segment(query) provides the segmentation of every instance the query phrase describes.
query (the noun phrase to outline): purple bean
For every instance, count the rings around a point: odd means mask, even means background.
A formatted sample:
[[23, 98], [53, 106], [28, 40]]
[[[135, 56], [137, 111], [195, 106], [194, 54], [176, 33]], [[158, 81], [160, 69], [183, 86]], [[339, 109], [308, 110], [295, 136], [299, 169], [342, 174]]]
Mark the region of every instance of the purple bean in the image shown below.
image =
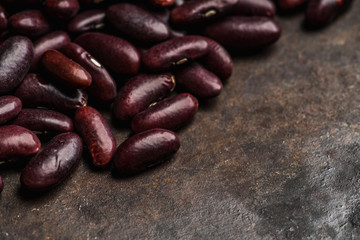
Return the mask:
[[278, 40], [281, 34], [281, 29], [279, 25], [272, 19], [264, 17], [228, 17], [208, 25], [203, 29], [202, 33], [206, 36], [213, 39], [222, 45], [226, 48], [236, 50], [249, 50], [266, 46], [271, 44]]
[[1, 44], [0, 49], [0, 93], [4, 93], [9, 92], [19, 85], [22, 81], [29, 69], [34, 55], [33, 47], [32, 43], [28, 38], [20, 36], [16, 36], [7, 39], [6, 41]]
[[34, 133], [29, 130], [19, 126], [12, 125], [0, 126], [0, 161], [5, 161], [17, 158], [25, 157], [30, 156], [36, 154], [40, 150], [41, 144], [39, 139]]
[[149, 0], [153, 5], [161, 7], [166, 7], [170, 6], [174, 4], [175, 0]]
[[73, 60], [78, 63], [91, 75], [92, 79], [92, 83], [88, 89], [87, 87], [87, 91], [99, 101], [102, 102], [109, 102], [113, 100], [116, 96], [116, 84], [112, 77], [102, 65], [87, 52], [82, 48], [78, 45], [74, 43], [70, 43], [62, 48], [63, 53]]
[[40, 106], [44, 107], [57, 109], [61, 111], [72, 110], [78, 108], [87, 104], [87, 97], [86, 93], [82, 90], [78, 89], [72, 89], [64, 88], [55, 85], [45, 80], [38, 74], [28, 74], [25, 78], [21, 85], [17, 88], [15, 92], [15, 96], [19, 97], [22, 101], [24, 105], [29, 106]]
[[0, 125], [5, 123], [12, 119], [18, 115], [22, 108], [22, 103], [20, 99], [16, 97], [12, 96], [3, 96], [1, 97], [0, 98]]
[[162, 129], [153, 129], [139, 133], [129, 138], [119, 145], [113, 158], [115, 167], [118, 172], [119, 173], [124, 176], [132, 175], [141, 172], [148, 168], [159, 164], [167, 159], [168, 157], [177, 152], [180, 146], [180, 142], [178, 136], [174, 133], [168, 130]]
[[145, 110], [149, 105], [163, 98], [173, 91], [175, 87], [175, 81], [174, 76], [170, 73], [164, 73], [160, 74], [140, 74], [134, 77], [127, 82], [120, 90], [114, 102], [113, 109], [114, 116], [119, 120], [123, 121], [127, 121], [131, 119], [134, 115], [141, 111]]
[[78, 0], [45, 0], [44, 5], [46, 11], [51, 15], [57, 18], [62, 19], [68, 19], [74, 17], [77, 13], [79, 11], [80, 7]]
[[40, 10], [28, 10], [20, 12], [19, 12], [13, 15], [9, 18], [9, 25], [14, 32], [20, 34], [30, 37], [37, 37], [42, 35], [50, 31], [51, 27], [50, 25]]
[[310, 0], [278, 0], [278, 4], [281, 9], [286, 10], [292, 10], [297, 8], [305, 4], [305, 3], [309, 1]]
[[131, 123], [131, 127], [133, 131], [137, 133], [140, 132], [155, 128], [160, 128], [172, 130], [176, 130], [182, 126], [192, 118], [196, 113], [198, 109], [198, 103], [197, 99], [190, 94], [186, 93], [183, 93], [176, 96], [169, 98], [163, 100], [143, 111], [137, 114], [133, 119]]
[[148, 50], [143, 56], [143, 62], [146, 67], [151, 70], [156, 71], [164, 71], [168, 70], [172, 67], [180, 65], [186, 63], [190, 60], [200, 57], [208, 53], [209, 47], [207, 41], [198, 36], [184, 36], [186, 37], [175, 38], [156, 45]]
[[106, 68], [111, 70], [117, 73], [122, 74], [133, 75], [137, 73], [140, 67], [140, 55], [136, 48], [132, 44], [125, 40], [117, 37], [101, 33], [84, 33], [75, 39], [75, 42], [81, 46], [90, 53], [103, 64]]
[[7, 28], [8, 24], [7, 15], [5, 10], [3, 6], [1, 4], [0, 7], [0, 33], [5, 31]]
[[79, 162], [82, 152], [82, 142], [80, 137], [74, 133], [64, 133], [56, 136], [35, 156], [31, 159], [24, 169], [21, 175], [20, 180], [22, 187], [27, 190], [33, 192], [39, 192], [51, 189], [65, 179], [69, 175], [71, 171]]
[[276, 8], [274, 4], [274, 3], [269, 0], [238, 0], [238, 3], [234, 6], [232, 10], [232, 14], [243, 16], [257, 16], [274, 17], [276, 13]]
[[190, 65], [182, 69], [179, 69], [175, 74], [176, 79], [179, 86], [192, 94], [197, 97], [202, 98], [208, 98], [213, 97], [219, 95], [222, 89], [222, 83], [218, 77], [201, 66], [201, 65], [194, 62]]
[[64, 132], [72, 132], [74, 128], [73, 123], [71, 119], [65, 115], [61, 113], [49, 110], [41, 109], [22, 109], [18, 116], [10, 124], [15, 125], [21, 126], [30, 130], [47, 134], [48, 133], [52, 134], [56, 134]]
[[95, 10], [88, 10], [81, 13], [75, 16], [69, 23], [67, 27], [68, 32], [75, 33], [79, 33], [88, 31], [97, 30], [104, 28], [106, 15], [105, 14], [105, 10], [97, 9]]

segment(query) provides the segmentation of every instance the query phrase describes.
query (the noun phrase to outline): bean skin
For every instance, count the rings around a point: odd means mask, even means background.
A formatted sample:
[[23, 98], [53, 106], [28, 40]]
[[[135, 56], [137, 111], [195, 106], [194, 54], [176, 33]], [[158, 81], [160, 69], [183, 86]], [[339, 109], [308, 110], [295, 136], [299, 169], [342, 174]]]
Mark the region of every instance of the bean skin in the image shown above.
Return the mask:
[[25, 78], [21, 85], [17, 88], [14, 95], [21, 99], [24, 105], [29, 106], [40, 106], [49, 108], [53, 108], [58, 110], [63, 111], [73, 110], [87, 104], [87, 94], [83, 90], [77, 89], [70, 89], [61, 87], [49, 82], [45, 80], [38, 74], [28, 74]]
[[47, 133], [52, 134], [56, 134], [64, 132], [72, 132], [74, 128], [73, 123], [71, 119], [65, 115], [61, 113], [49, 110], [41, 109], [22, 109], [15, 119], [10, 124], [15, 125], [21, 126], [30, 130], [47, 134]]
[[12, 125], [0, 126], [0, 161], [4, 161], [13, 159], [18, 158], [30, 156], [36, 154], [40, 150], [41, 144], [39, 139], [34, 133], [29, 130], [19, 126]]
[[179, 69], [175, 74], [177, 81], [178, 85], [185, 90], [189, 92], [195, 96], [201, 98], [207, 98], [214, 97], [220, 94], [223, 87], [222, 83], [218, 77], [211, 72], [207, 70], [199, 64], [194, 62], [190, 65], [182, 69]]
[[1, 4], [0, 7], [0, 33], [5, 31], [7, 28], [8, 24], [7, 15], [5, 10], [3, 6]]
[[12, 96], [3, 96], [1, 97], [0, 98], [0, 125], [5, 123], [9, 121], [18, 115], [22, 108], [22, 103], [20, 99], [16, 97]]
[[4, 185], [2, 177], [0, 175], [0, 193], [3, 191]]
[[269, 0], [238, 0], [238, 3], [234, 6], [232, 10], [232, 14], [236, 15], [245, 16], [257, 16], [274, 17], [276, 13], [276, 8], [274, 4], [274, 3]]
[[40, 10], [27, 10], [25, 11], [19, 12], [13, 15], [9, 18], [9, 25], [13, 32], [30, 37], [37, 37], [42, 35], [50, 31], [51, 27], [50, 25]]
[[134, 75], [139, 71], [140, 65], [140, 55], [136, 48], [132, 44], [125, 40], [117, 37], [106, 34], [100, 33], [84, 33], [74, 40], [78, 44], [90, 53], [97, 59], [109, 70], [111, 70], [119, 74]]
[[176, 130], [182, 126], [192, 118], [196, 113], [198, 109], [198, 103], [197, 99], [190, 94], [186, 93], [183, 93], [170, 98], [168, 98], [163, 100], [143, 111], [137, 114], [133, 119], [131, 123], [131, 127], [133, 131], [137, 133], [140, 132], [155, 128], [161, 128], [171, 130]]
[[164, 71], [168, 70], [172, 67], [181, 65], [188, 62], [189, 60], [197, 58], [203, 56], [209, 52], [209, 45], [205, 40], [198, 36], [186, 36], [168, 40], [162, 43], [158, 44], [154, 46], [144, 53], [143, 58], [143, 62], [146, 68], [150, 70], [157, 71]]
[[210, 20], [230, 12], [233, 7], [237, 4], [238, 0], [190, 0], [175, 8], [171, 12], [171, 23], [178, 25], [185, 25], [194, 24], [202, 22], [206, 22]]
[[174, 76], [170, 73], [164, 73], [160, 74], [139, 74], [131, 79], [120, 89], [116, 98], [114, 102], [113, 109], [113, 113], [116, 119], [123, 121], [127, 121], [131, 119], [134, 115], [141, 111], [145, 110], [149, 105], [163, 98], [173, 91], [175, 87], [175, 81]]
[[137, 134], [124, 141], [117, 149], [113, 159], [115, 168], [120, 175], [125, 176], [133, 175], [143, 171], [150, 167], [157, 165], [164, 161], [173, 154], [177, 152], [180, 146], [180, 142], [178, 136], [174, 133], [168, 130], [162, 129], [151, 129]]
[[30, 73], [36, 71], [38, 67], [38, 63], [42, 56], [46, 51], [51, 49], [60, 50], [62, 47], [70, 42], [70, 38], [68, 34], [62, 31], [55, 31], [45, 35], [34, 42], [34, 58], [30, 69]]
[[28, 38], [20, 36], [15, 36], [9, 38], [1, 44], [0, 49], [0, 94], [3, 93], [9, 92], [19, 85], [22, 81], [29, 69], [34, 55], [33, 47], [32, 42]]
[[85, 106], [78, 109], [75, 114], [74, 121], [76, 129], [84, 141], [91, 155], [94, 165], [100, 167], [105, 167], [109, 164], [116, 149], [116, 141], [107, 122], [97, 110], [89, 106]]
[[78, 88], [82, 89], [90, 86], [92, 82], [92, 78], [90, 74], [81, 66], [77, 63], [73, 61], [56, 50], [47, 50], [43, 55], [41, 61], [44, 69], [58, 80], [58, 82], [74, 88]]
[[74, 17], [77, 13], [79, 11], [80, 7], [78, 0], [45, 0], [44, 5], [45, 9], [50, 15], [60, 19], [68, 19]]
[[166, 7], [170, 6], [174, 4], [175, 0], [150, 0], [151, 3], [156, 6], [162, 7]]
[[98, 9], [100, 10], [88, 10], [81, 13], [75, 16], [69, 23], [67, 27], [68, 32], [75, 33], [79, 33], [88, 31], [97, 30], [104, 28], [106, 15], [104, 10]]
[[286, 10], [292, 10], [297, 8], [303, 5], [307, 2], [309, 1], [307, 0], [278, 0], [278, 4], [281, 9]]
[[131, 38], [135, 40], [143, 42], [152, 43], [163, 41], [169, 38], [170, 34], [169, 30], [166, 24], [159, 20], [149, 12], [133, 4], [121, 3], [110, 6], [107, 10], [106, 15], [108, 20], [116, 29], [125, 34]]
[[66, 178], [74, 167], [78, 164], [81, 157], [83, 147], [81, 139], [76, 133], [64, 133], [56, 136], [35, 156], [28, 163], [21, 174], [20, 181], [23, 188], [31, 192], [40, 192], [48, 190], [54, 187]]
[[99, 101], [102, 102], [109, 102], [113, 100], [116, 96], [116, 83], [106, 69], [94, 58], [90, 54], [77, 44], [73, 43], [70, 43], [64, 46], [62, 50], [64, 54], [79, 64], [90, 74], [92, 78], [92, 82], [89, 88], [86, 90]]
[[281, 34], [281, 29], [279, 25], [272, 19], [264, 17], [228, 17], [208, 25], [203, 29], [202, 33], [206, 36], [216, 41], [228, 49], [237, 50], [249, 50], [267, 46], [277, 41]]
[[80, 0], [78, 1], [82, 4], [80, 5], [92, 5], [99, 4], [105, 1], [106, 0]]

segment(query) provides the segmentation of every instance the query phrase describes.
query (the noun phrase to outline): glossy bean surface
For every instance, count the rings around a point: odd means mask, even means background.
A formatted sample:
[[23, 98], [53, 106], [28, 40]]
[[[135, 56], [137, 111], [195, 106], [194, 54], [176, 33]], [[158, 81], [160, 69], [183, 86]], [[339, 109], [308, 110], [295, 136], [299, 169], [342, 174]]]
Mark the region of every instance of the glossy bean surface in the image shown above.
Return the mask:
[[117, 37], [102, 33], [84, 33], [74, 40], [78, 44], [90, 53], [104, 65], [107, 69], [115, 72], [121, 74], [133, 75], [137, 73], [140, 67], [140, 55], [136, 48], [132, 44], [125, 40]]
[[171, 131], [163, 129], [153, 129], [139, 133], [125, 140], [117, 149], [113, 159], [115, 167], [119, 174], [126, 176], [132, 175], [143, 171], [164, 161], [173, 154], [176, 153], [180, 146], [180, 141], [177, 135]]
[[182, 126], [192, 118], [196, 113], [198, 109], [198, 103], [197, 99], [190, 94], [186, 93], [182, 93], [170, 98], [167, 98], [161, 101], [141, 112], [136, 115], [133, 119], [131, 123], [131, 127], [134, 132], [142, 132], [151, 129], [156, 128], [160, 128], [172, 130], [176, 130]]
[[92, 82], [92, 78], [90, 74], [81, 66], [77, 63], [73, 61], [56, 50], [47, 50], [43, 55], [41, 60], [43, 68], [54, 77], [60, 83], [74, 88], [78, 88], [82, 89], [90, 86]]
[[175, 0], [150, 0], [151, 3], [156, 6], [165, 7], [170, 6], [174, 4]]
[[29, 191], [36, 192], [48, 190], [58, 184], [68, 176], [73, 168], [77, 165], [81, 157], [83, 147], [81, 139], [76, 133], [64, 133], [56, 136], [42, 149], [40, 150], [38, 154], [31, 159], [22, 172], [20, 179], [21, 184], [23, 188]]
[[4, 93], [8, 92], [12, 90], [21, 83], [29, 69], [34, 55], [33, 47], [32, 43], [28, 38], [20, 36], [15, 36], [9, 38], [4, 42], [0, 45], [0, 93]]
[[143, 62], [146, 68], [155, 71], [164, 71], [168, 70], [172, 67], [181, 65], [186, 63], [193, 59], [200, 57], [204, 55], [209, 52], [209, 47], [207, 41], [198, 36], [186, 36], [168, 40], [162, 43], [158, 44], [154, 46], [144, 53], [143, 58]]
[[14, 95], [21, 99], [24, 105], [32, 107], [33, 106], [40, 106], [49, 108], [53, 108], [61, 111], [72, 110], [78, 108], [87, 104], [87, 94], [83, 90], [77, 89], [72, 89], [61, 87], [49, 82], [44, 79], [38, 74], [28, 74], [25, 78], [21, 85], [17, 88]]
[[203, 29], [202, 33], [206, 36], [213, 39], [222, 45], [226, 48], [236, 50], [249, 50], [253, 49], [267, 46], [273, 43], [279, 39], [281, 34], [281, 29], [279, 25], [272, 19], [264, 17], [228, 17], [208, 25]]
[[80, 7], [78, 0], [45, 0], [44, 5], [46, 11], [51, 15], [57, 18], [62, 19], [68, 19], [74, 17], [77, 13], [79, 11]]
[[76, 129], [79, 134], [82, 138], [86, 145], [91, 155], [92, 159], [94, 165], [100, 167], [105, 167], [109, 164], [116, 149], [116, 141], [114, 136], [108, 124], [101, 114], [97, 110], [89, 106], [85, 106], [78, 109], [75, 114], [74, 121]]
[[305, 3], [309, 1], [310, 0], [278, 0], [278, 4], [281, 9], [286, 10], [292, 10], [297, 8], [305, 4]]
[[86, 90], [99, 101], [104, 102], [109, 102], [113, 100], [116, 96], [117, 91], [115, 82], [104, 66], [102, 66], [99, 62], [80, 46], [74, 43], [70, 43], [63, 47], [62, 52], [67, 56], [79, 64], [91, 75], [92, 79], [92, 83]]
[[1, 4], [0, 6], [0, 33], [6, 30], [8, 25], [8, 21], [7, 16], [5, 9]]
[[67, 116], [61, 113], [55, 111], [42, 109], [22, 109], [15, 119], [10, 123], [13, 125], [18, 125], [30, 130], [47, 134], [48, 133], [53, 134], [65, 132], [70, 132], [74, 129], [72, 120]]
[[141, 111], [146, 109], [149, 105], [163, 98], [173, 91], [175, 87], [175, 81], [174, 76], [170, 73], [165, 73], [161, 74], [139, 74], [131, 79], [120, 89], [116, 98], [114, 102], [113, 109], [113, 113], [117, 120], [125, 121], [130, 120], [134, 115]]
[[26, 10], [17, 13], [11, 16], [8, 21], [9, 21], [9, 25], [12, 31], [18, 34], [19, 34], [31, 37], [37, 37], [42, 35], [50, 31], [51, 27], [49, 23], [45, 17], [40, 10]]
[[99, 30], [103, 28], [104, 28], [106, 15], [105, 14], [105, 10], [97, 9], [95, 10], [88, 10], [81, 13], [75, 16], [69, 23], [67, 27], [67, 31], [74, 33], [78, 33], [95, 30]]
[[274, 3], [269, 0], [238, 0], [237, 4], [233, 7], [232, 12], [232, 14], [243, 16], [259, 16], [274, 17], [276, 13], [276, 8]]
[[4, 96], [0, 97], [0, 124], [4, 124], [18, 115], [22, 108], [22, 103], [20, 99], [16, 97], [12, 96]]
[[29, 130], [19, 126], [12, 125], [0, 126], [0, 161], [4, 161], [12, 159], [30, 156], [36, 154], [40, 150], [41, 144], [39, 139], [34, 133]]

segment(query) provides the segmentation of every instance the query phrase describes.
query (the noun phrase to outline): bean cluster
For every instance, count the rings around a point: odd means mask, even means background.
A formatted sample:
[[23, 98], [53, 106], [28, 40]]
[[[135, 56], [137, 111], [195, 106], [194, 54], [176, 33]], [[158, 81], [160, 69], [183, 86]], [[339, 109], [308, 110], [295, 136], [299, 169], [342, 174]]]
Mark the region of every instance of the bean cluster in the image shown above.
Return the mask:
[[[216, 97], [222, 90], [222, 82], [231, 76], [233, 65], [229, 53], [247, 52], [263, 48], [277, 41], [281, 34], [281, 28], [273, 18], [276, 12], [276, 5], [268, 0], [146, 0], [117, 2], [97, 0], [2, 0], [0, 9], [0, 163], [7, 164], [21, 160], [28, 160], [20, 178], [21, 185], [26, 191], [37, 192], [49, 190], [63, 180], [80, 161], [83, 151], [83, 143], [95, 166], [106, 169], [112, 160], [115, 171], [121, 176], [134, 175], [167, 159], [180, 148], [179, 137], [173, 132], [185, 124], [196, 114], [199, 104], [198, 100]], [[350, 0], [279, 0], [275, 3], [283, 10], [292, 10], [307, 4], [306, 21], [309, 27], [322, 27], [329, 23], [350, 5]], [[109, 125], [98, 110], [91, 106], [111, 106], [112, 115], [115, 121], [129, 125], [134, 134], [118, 146]], [[50, 141], [40, 141], [41, 136], [50, 137]], [[3, 182], [0, 176], [0, 192], [3, 188]]]

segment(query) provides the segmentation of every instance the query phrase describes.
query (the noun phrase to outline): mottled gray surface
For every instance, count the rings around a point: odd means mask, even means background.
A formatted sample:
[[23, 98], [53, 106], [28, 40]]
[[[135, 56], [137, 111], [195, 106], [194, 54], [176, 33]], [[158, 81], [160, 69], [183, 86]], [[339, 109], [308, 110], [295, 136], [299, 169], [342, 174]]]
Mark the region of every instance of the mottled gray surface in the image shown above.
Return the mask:
[[[360, 239], [360, 233], [360, 67], [360, 1], [355, 1], [352, 9], [332, 25], [320, 31], [312, 32], [305, 31], [301, 28], [302, 14], [278, 18], [284, 32], [278, 44], [263, 52], [252, 56], [236, 57], [234, 75], [225, 85], [223, 92], [218, 98], [202, 103], [200, 109], [193, 122], [178, 132], [182, 142], [181, 150], [167, 163], [132, 179], [117, 179], [112, 177], [110, 171], [94, 171], [85, 160], [64, 184], [44, 195], [36, 198], [26, 198], [19, 193], [19, 170], [0, 169], [0, 175], [4, 177], [5, 187], [0, 199], [0, 239], [332, 239]], [[118, 144], [125, 139], [130, 131], [116, 128]]]

